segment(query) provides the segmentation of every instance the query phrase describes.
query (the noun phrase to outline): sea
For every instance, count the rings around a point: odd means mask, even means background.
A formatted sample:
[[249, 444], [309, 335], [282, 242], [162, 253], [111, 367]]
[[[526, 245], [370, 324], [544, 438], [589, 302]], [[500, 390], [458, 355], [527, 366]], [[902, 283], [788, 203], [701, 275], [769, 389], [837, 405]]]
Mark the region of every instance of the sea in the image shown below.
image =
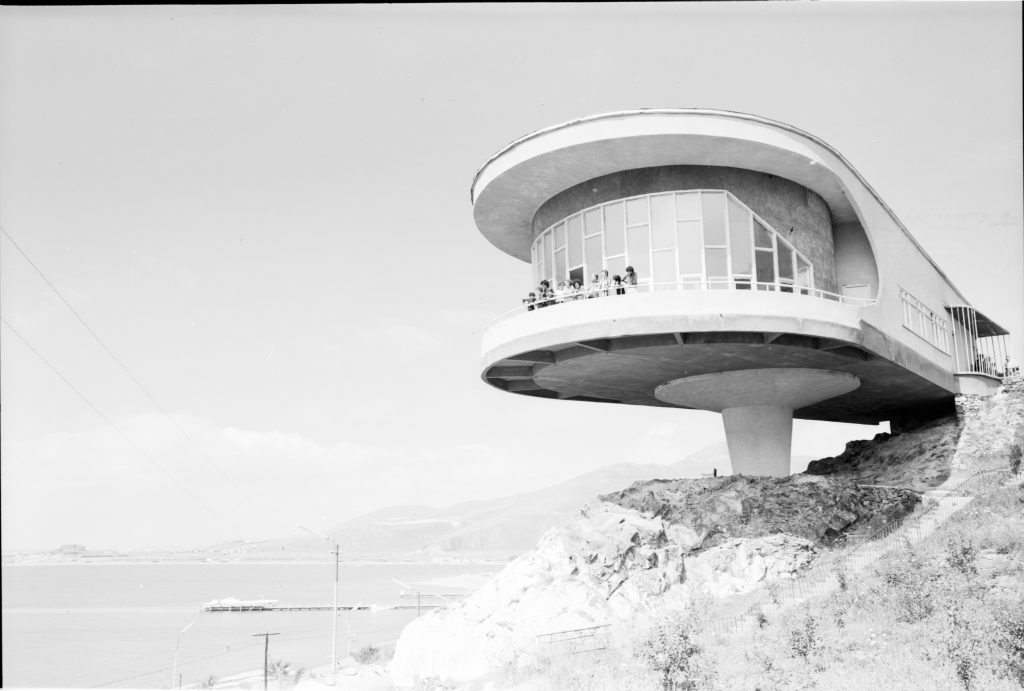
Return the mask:
[[[172, 688], [175, 665], [182, 686], [196, 685], [263, 668], [265, 640], [269, 642], [269, 660], [287, 662], [292, 670], [330, 665], [333, 621], [331, 611], [270, 612], [202, 612], [200, 604], [222, 598], [279, 600], [281, 604], [333, 604], [335, 563], [331, 563], [249, 563], [243, 562], [2, 565], [2, 683], [4, 687], [95, 688]], [[451, 595], [468, 593], [467, 585], [501, 569], [501, 564], [360, 563], [340, 565], [339, 605], [415, 605], [411, 589]], [[338, 612], [339, 660], [368, 646], [392, 646], [403, 628], [417, 616], [417, 609], [376, 609]], [[424, 605], [440, 601], [425, 596]]]

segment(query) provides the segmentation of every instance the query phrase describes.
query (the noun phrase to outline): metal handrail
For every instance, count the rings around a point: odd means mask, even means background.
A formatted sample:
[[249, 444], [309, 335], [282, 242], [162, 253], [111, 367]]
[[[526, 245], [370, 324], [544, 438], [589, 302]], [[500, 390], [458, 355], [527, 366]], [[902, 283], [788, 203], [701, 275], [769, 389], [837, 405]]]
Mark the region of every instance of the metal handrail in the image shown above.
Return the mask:
[[524, 300], [523, 304], [498, 316], [487, 325], [487, 329], [517, 314], [595, 298], [614, 297], [639, 293], [664, 292], [671, 290], [691, 291], [696, 290], [725, 290], [749, 292], [773, 292], [809, 296], [864, 308], [876, 304], [878, 300], [847, 296], [815, 288], [786, 283], [768, 282], [752, 282], [726, 278], [724, 279], [690, 279], [673, 282], [645, 282], [635, 285], [585, 287], [578, 292], [567, 295], [557, 295], [546, 298], [537, 298], [535, 302], [529, 304]]

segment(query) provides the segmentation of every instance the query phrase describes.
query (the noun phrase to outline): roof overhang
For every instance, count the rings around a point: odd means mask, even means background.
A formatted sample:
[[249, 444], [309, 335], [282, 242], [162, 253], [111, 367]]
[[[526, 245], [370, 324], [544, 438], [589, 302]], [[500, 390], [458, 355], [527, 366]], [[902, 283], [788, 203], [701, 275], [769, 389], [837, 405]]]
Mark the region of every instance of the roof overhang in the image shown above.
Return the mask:
[[984, 337], [1004, 335], [1009, 335], [1009, 331], [970, 305], [950, 305], [946, 309], [952, 313], [957, 309], [974, 311], [977, 333], [977, 337]]
[[746, 114], [704, 109], [660, 109], [625, 111], [587, 117], [540, 130], [512, 142], [496, 154], [477, 172], [471, 191], [476, 225], [490, 242], [512, 256], [528, 261], [533, 236], [532, 221], [541, 205], [555, 195], [575, 185], [600, 176], [624, 170], [671, 165], [726, 166], [762, 172], [789, 179], [819, 194], [827, 202], [835, 224], [859, 221], [836, 168], [842, 166], [859, 181], [860, 177], [834, 149], [815, 137], [786, 124]]

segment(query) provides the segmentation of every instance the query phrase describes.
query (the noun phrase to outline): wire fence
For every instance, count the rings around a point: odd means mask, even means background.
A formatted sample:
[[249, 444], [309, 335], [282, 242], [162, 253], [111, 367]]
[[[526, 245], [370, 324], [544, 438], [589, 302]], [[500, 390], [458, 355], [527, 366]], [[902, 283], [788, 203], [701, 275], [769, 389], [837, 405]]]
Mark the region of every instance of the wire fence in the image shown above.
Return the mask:
[[911, 515], [892, 521], [868, 536], [860, 536], [854, 545], [845, 547], [819, 560], [815, 565], [789, 581], [768, 584], [743, 611], [735, 615], [712, 617], [703, 624], [702, 636], [726, 634], [750, 630], [765, 624], [769, 617], [810, 599], [827, 595], [837, 590], [845, 590], [850, 578], [864, 571], [886, 553], [898, 550], [906, 550], [933, 535], [939, 526], [970, 503], [979, 492], [1001, 485], [1013, 472], [1005, 468], [988, 468], [976, 472], [952, 489], [926, 498], [923, 506]]
[[577, 629], [559, 631], [538, 635], [536, 639], [538, 644], [548, 646], [549, 651], [556, 654], [576, 654], [603, 650], [608, 648], [610, 627], [609, 623], [595, 626]]
[[[815, 565], [788, 581], [774, 581], [753, 595], [753, 599], [738, 614], [711, 617], [702, 622], [697, 638], [749, 631], [766, 624], [769, 618], [810, 599], [828, 595], [837, 590], [845, 590], [851, 578], [863, 572], [885, 554], [900, 550], [906, 551], [935, 534], [938, 527], [970, 503], [979, 493], [1001, 485], [1010, 477], [1020, 479], [1020, 472], [1004, 468], [988, 468], [977, 471], [950, 490], [934, 490], [918, 510], [907, 516], [890, 522], [870, 534], [848, 537], [844, 546], [818, 559]], [[586, 628], [551, 632], [536, 636], [537, 645], [546, 646], [551, 654], [572, 654], [603, 650], [608, 647], [610, 623]]]

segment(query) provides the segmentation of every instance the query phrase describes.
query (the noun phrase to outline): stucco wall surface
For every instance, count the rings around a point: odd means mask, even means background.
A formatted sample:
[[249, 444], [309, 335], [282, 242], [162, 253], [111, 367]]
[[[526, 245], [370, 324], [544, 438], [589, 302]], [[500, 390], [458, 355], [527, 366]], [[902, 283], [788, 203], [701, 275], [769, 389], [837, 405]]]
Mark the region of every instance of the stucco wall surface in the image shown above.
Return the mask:
[[556, 195], [543, 204], [534, 216], [532, 227], [534, 238], [553, 224], [577, 212], [594, 205], [627, 197], [660, 192], [702, 189], [728, 190], [757, 214], [808, 258], [814, 267], [815, 287], [831, 292], [837, 292], [831, 217], [826, 203], [819, 195], [792, 181], [770, 174], [730, 167], [681, 165], [642, 168], [617, 172], [580, 183]]
[[833, 226], [833, 241], [835, 249], [835, 260], [836, 282], [839, 289], [835, 292], [843, 293], [842, 286], [847, 285], [868, 284], [867, 297], [874, 297], [879, 289], [878, 270], [868, 237], [859, 223], [847, 223]]

